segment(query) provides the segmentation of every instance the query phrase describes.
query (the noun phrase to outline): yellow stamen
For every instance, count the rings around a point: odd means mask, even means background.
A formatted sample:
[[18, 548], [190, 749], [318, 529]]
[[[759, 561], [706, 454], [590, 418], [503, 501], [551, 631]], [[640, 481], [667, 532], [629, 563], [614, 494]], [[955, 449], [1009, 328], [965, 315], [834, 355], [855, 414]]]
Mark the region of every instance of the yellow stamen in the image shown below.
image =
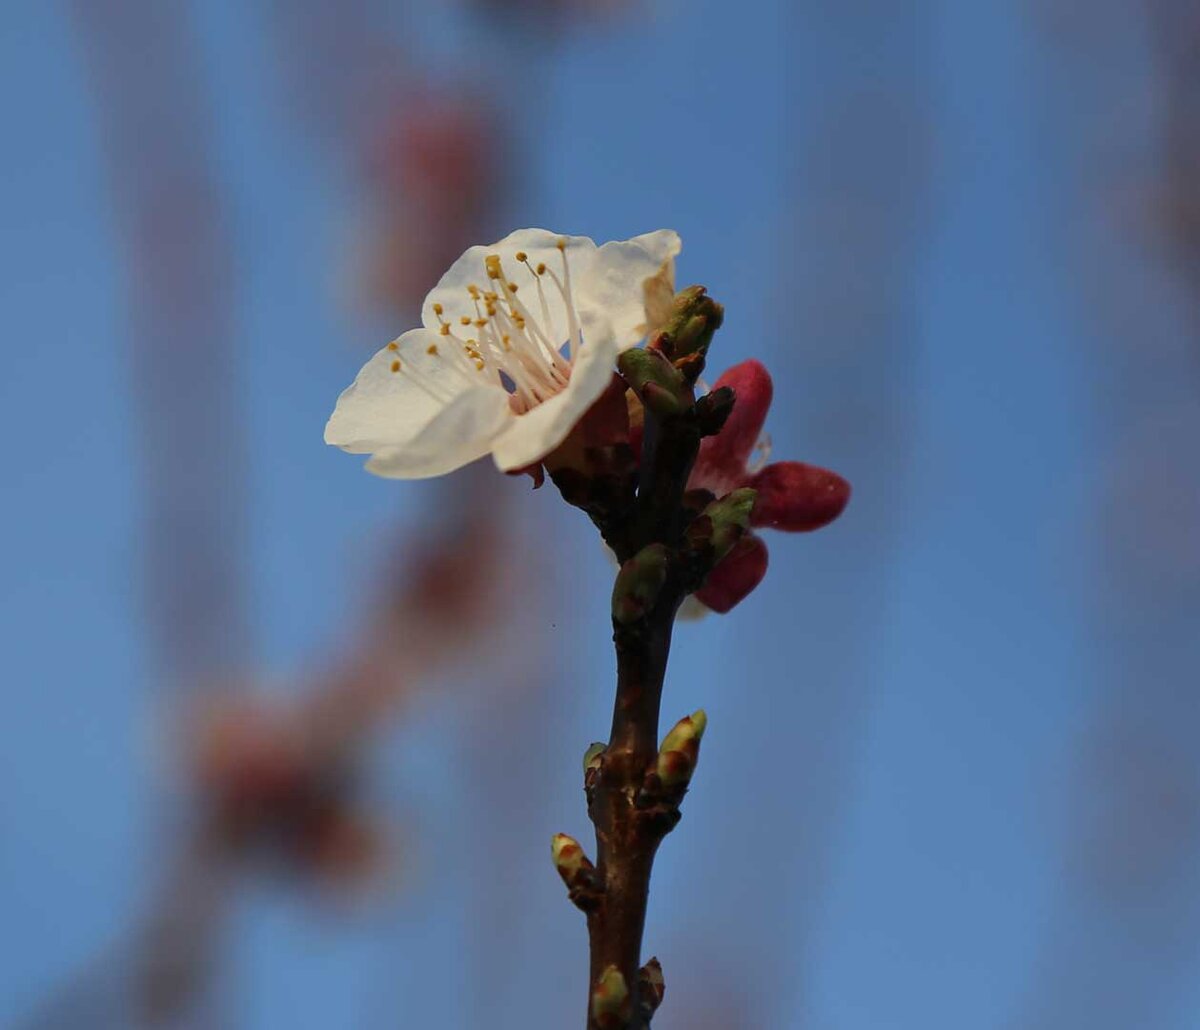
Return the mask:
[[401, 367], [401, 362], [398, 360], [396, 360], [391, 363], [391, 372], [396, 373], [400, 371]]
[[387, 350], [394, 352], [398, 350], [398, 344], [394, 341], [387, 343]]
[[427, 354], [432, 355], [438, 355], [438, 348], [437, 344], [430, 344], [427, 348]]

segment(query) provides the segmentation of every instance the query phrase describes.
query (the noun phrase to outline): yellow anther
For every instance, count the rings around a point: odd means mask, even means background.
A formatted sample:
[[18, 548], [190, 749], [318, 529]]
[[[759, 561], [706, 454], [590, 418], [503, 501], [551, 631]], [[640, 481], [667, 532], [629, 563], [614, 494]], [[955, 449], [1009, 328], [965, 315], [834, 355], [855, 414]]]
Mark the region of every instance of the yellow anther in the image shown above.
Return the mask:
[[438, 344], [430, 344], [426, 350], [427, 354], [432, 355], [438, 355]]
[[480, 318], [475, 320], [473, 324], [478, 328], [483, 328], [488, 324], [488, 320], [484, 318]]
[[499, 295], [493, 291], [485, 291], [483, 295], [485, 302], [493, 303], [499, 299]]
[[440, 334], [443, 336], [448, 336], [450, 333], [450, 327], [449, 323], [442, 323], [440, 330]]
[[478, 299], [480, 294], [480, 290], [478, 286], [474, 284], [470, 284], [467, 288], [469, 295], [474, 299]]
[[440, 316], [444, 310], [442, 304], [438, 303], [434, 303], [432, 306], [432, 309], [435, 314]]
[[464, 315], [465, 316], [460, 316], [460, 324], [464, 326], [470, 325], [472, 323], [472, 319], [468, 316]]
[[479, 359], [475, 359], [475, 366], [478, 371], [483, 371], [485, 365], [483, 361]]
[[493, 317], [496, 315], [497, 311], [495, 304], [489, 303], [486, 308], [487, 314], [489, 317]]
[[564, 251], [568, 242], [566, 237], [559, 237], [556, 242], [556, 246], [560, 251]]
[[543, 263], [539, 263], [536, 268], [536, 274], [540, 276], [544, 275], [546, 271], [546, 265]]
[[398, 350], [398, 344], [394, 341], [387, 343], [387, 350], [394, 352]]
[[507, 287], [510, 292], [515, 293], [518, 291], [518, 285], [514, 283], [510, 282], [507, 283]]
[[520, 263], [524, 263], [527, 259], [527, 254], [522, 251], [518, 251], [515, 255], [516, 260]]
[[500, 259], [498, 255], [489, 255], [485, 257], [485, 266], [488, 277], [493, 280], [501, 278]]
[[391, 372], [396, 373], [400, 371], [401, 367], [401, 362], [398, 360], [394, 360], [391, 364]]

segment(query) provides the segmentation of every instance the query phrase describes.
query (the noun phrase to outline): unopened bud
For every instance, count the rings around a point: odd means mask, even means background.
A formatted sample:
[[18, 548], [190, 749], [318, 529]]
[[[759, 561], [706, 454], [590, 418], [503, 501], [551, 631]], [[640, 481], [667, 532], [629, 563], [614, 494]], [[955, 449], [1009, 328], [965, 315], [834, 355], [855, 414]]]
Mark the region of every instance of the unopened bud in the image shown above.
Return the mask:
[[631, 1007], [628, 986], [624, 977], [615, 965], [609, 965], [602, 973], [593, 988], [591, 1002], [592, 1018], [601, 1028], [614, 1028], [622, 1026], [629, 1016]]
[[669, 788], [686, 786], [694, 771], [698, 757], [699, 745], [707, 725], [706, 713], [701, 709], [676, 723], [664, 739], [659, 751], [655, 770], [663, 786]]
[[718, 434], [732, 412], [736, 397], [731, 387], [723, 386], [699, 398], [696, 403], [695, 410], [702, 435], [709, 436]]
[[693, 402], [691, 386], [680, 372], [662, 352], [654, 348], [633, 348], [623, 352], [618, 359], [618, 367], [622, 376], [648, 409], [660, 415], [677, 415], [688, 409]]
[[704, 286], [691, 286], [676, 294], [670, 316], [663, 328], [663, 334], [666, 338], [662, 342], [670, 357], [676, 361], [693, 354], [705, 355], [715, 332], [723, 322], [723, 307], [707, 295]]
[[656, 543], [647, 546], [622, 565], [615, 582], [612, 600], [612, 617], [617, 624], [628, 625], [643, 617], [653, 608], [666, 581], [669, 564], [669, 552], [665, 545]]
[[578, 841], [566, 834], [558, 833], [553, 836], [551, 846], [553, 863], [567, 887], [575, 886], [582, 872], [589, 872], [594, 868]]
[[685, 535], [692, 548], [711, 548], [713, 565], [724, 558], [749, 529], [751, 515], [757, 494], [753, 488], [740, 488], [709, 504], [688, 528]]
[[599, 770], [603, 753], [606, 751], [606, 745], [602, 742], [593, 742], [585, 752], [583, 758], [583, 770], [585, 775]]
[[665, 983], [661, 965], [657, 957], [652, 957], [639, 971], [639, 998], [644, 1014], [648, 1016], [653, 1014], [661, 1004], [665, 993]]

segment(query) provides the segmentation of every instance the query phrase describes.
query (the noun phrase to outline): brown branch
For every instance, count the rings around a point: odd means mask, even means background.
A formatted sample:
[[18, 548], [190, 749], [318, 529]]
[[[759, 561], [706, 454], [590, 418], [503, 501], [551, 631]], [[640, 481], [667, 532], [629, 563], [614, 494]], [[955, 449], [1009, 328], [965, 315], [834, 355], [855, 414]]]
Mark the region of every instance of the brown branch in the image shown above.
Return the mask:
[[[588, 916], [588, 937], [591, 954], [589, 981], [589, 1026], [601, 1026], [592, 1015], [592, 990], [609, 966], [615, 966], [635, 995], [655, 851], [678, 818], [678, 809], [646, 806], [644, 784], [655, 763], [659, 745], [659, 712], [674, 619], [683, 595], [678, 575], [670, 575], [649, 615], [629, 626], [614, 620], [613, 640], [617, 650], [617, 699], [613, 707], [611, 735], [589, 798], [588, 813], [596, 831], [596, 868], [602, 888], [601, 902]], [[666, 432], [644, 457], [641, 496], [647, 499], [640, 544], [677, 544], [684, 486], [701, 439], [676, 421], [666, 424], [647, 418], [647, 445], [652, 424]], [[633, 1030], [649, 1025], [634, 1011], [627, 1025]], [[640, 1007], [634, 995], [632, 1009]]]
[[[652, 868], [658, 845], [678, 820], [678, 800], [647, 784], [654, 775], [658, 746], [660, 707], [675, 615], [687, 590], [678, 563], [672, 563], [654, 604], [644, 616], [627, 623], [614, 616], [614, 638], [619, 671], [610, 740], [589, 780], [589, 815], [596, 828], [599, 901], [587, 916], [590, 950], [589, 1027], [616, 1025], [636, 1030], [648, 1026], [653, 1006], [638, 994], [640, 955]], [[633, 535], [637, 551], [655, 543], [677, 548], [682, 534], [684, 488], [701, 439], [693, 420], [680, 417], [660, 419], [647, 410], [637, 531]], [[609, 967], [617, 969], [631, 995], [620, 1016], [605, 1024], [592, 1012], [591, 995]]]
[[[706, 719], [700, 711], [679, 721], [659, 747], [659, 714], [674, 621], [680, 605], [748, 529], [754, 490], [736, 490], [719, 500], [687, 488], [702, 436], [718, 433], [736, 401], [731, 389], [720, 389], [697, 400], [694, 391], [713, 332], [720, 326], [724, 311], [698, 286], [678, 293], [664, 327], [653, 333], [647, 348], [625, 351], [618, 363], [621, 377], [545, 464], [565, 500], [587, 512], [622, 562], [613, 590], [612, 609], [618, 676], [611, 732], [607, 745], [595, 743], [585, 755], [585, 790], [598, 846], [594, 867], [573, 837], [555, 835], [551, 854], [573, 902], [587, 914], [590, 951], [588, 1030], [646, 1030], [663, 996], [662, 974], [656, 958], [641, 966], [641, 948], [653, 861], [659, 844], [680, 820], [679, 807], [693, 771]], [[640, 461], [634, 462], [631, 426], [640, 427]]]

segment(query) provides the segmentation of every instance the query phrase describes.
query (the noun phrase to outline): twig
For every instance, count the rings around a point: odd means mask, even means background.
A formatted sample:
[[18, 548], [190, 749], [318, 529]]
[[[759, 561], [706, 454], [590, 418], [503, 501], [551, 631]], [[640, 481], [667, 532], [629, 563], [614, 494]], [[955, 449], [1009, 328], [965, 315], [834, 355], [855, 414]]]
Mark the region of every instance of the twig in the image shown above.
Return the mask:
[[706, 719], [701, 711], [680, 721], [659, 747], [660, 706], [675, 617], [680, 605], [746, 529], [753, 491], [739, 491], [706, 506], [693, 504], [686, 485], [703, 436], [717, 432], [734, 405], [731, 392], [723, 390], [695, 401], [694, 388], [710, 338], [721, 319], [721, 309], [696, 287], [678, 297], [675, 318], [647, 349], [627, 352], [621, 363], [622, 375], [645, 409], [638, 481], [622, 476], [612, 452], [577, 455], [569, 472], [550, 462], [551, 474], [569, 500], [588, 511], [623, 561], [613, 591], [613, 620], [618, 676], [611, 732], [607, 745], [594, 744], [585, 757], [585, 784], [589, 816], [595, 827], [597, 855], [594, 867], [575, 840], [560, 834], [553, 841], [553, 857], [575, 904], [587, 913], [590, 954], [588, 1030], [646, 1030], [663, 996], [662, 974], [656, 958], [642, 965], [641, 950], [652, 868], [659, 844], [680, 820], [679, 807], [694, 768]]

